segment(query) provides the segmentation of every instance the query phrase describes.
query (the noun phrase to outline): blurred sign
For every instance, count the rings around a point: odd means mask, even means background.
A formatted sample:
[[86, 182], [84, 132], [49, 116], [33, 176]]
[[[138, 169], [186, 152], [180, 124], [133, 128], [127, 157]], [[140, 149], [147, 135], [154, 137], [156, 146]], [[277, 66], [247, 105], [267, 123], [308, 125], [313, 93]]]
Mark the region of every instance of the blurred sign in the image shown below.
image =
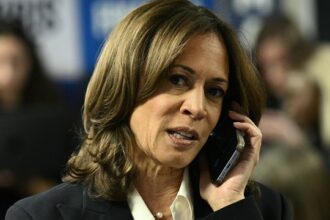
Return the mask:
[[74, 79], [80, 76], [83, 71], [82, 67], [81, 46], [80, 39], [81, 37], [79, 23], [79, 18], [76, 10], [77, 8], [76, 1], [60, 0], [55, 1], [51, 0], [0, 0], [0, 14], [6, 18], [19, 18], [25, 26], [33, 35], [38, 46], [40, 55], [46, 67], [49, 71], [52, 77], [58, 79]]
[[[110, 32], [119, 21], [126, 15], [135, 8], [141, 4], [146, 2], [146, 0], [120, 0], [122, 1], [114, 0], [82, 0], [81, 9], [80, 9], [83, 26], [82, 25], [83, 31], [82, 38], [83, 36], [84, 60], [85, 68], [89, 74], [91, 73], [94, 67], [97, 57], [106, 38]], [[212, 9], [213, 4], [213, 0], [195, 0], [194, 3], [196, 4], [205, 6]]]
[[[30, 31], [36, 39], [41, 57], [50, 73], [53, 78], [57, 80], [72, 80], [80, 78], [85, 74], [91, 74], [101, 47], [105, 39], [114, 26], [127, 14], [136, 7], [147, 1], [145, 0], [46, 0], [0, 0], [0, 15], [9, 18], [18, 18], [22, 20], [25, 26]], [[195, 0], [194, 3], [211, 8], [214, 0]]]
[[249, 49], [254, 48], [254, 42], [258, 33], [263, 22], [264, 18], [272, 14], [278, 13], [280, 9], [280, 4], [281, 0], [225, 0], [230, 12], [228, 13], [232, 24], [233, 24], [238, 28], [242, 43]]

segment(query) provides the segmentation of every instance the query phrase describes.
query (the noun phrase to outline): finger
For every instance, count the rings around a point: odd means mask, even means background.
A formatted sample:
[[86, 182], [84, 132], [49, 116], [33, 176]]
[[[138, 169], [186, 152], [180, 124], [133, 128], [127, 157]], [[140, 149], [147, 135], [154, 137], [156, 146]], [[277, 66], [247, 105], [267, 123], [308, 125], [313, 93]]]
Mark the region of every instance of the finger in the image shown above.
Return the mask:
[[255, 137], [262, 136], [262, 134], [260, 130], [255, 124], [251, 123], [237, 121], [233, 123], [234, 127], [242, 131], [246, 134], [247, 134], [251, 137]]
[[250, 118], [243, 114], [239, 113], [235, 111], [230, 110], [229, 112], [229, 116], [232, 120], [242, 122], [246, 122], [253, 125], [253, 126], [258, 127], [255, 124]]

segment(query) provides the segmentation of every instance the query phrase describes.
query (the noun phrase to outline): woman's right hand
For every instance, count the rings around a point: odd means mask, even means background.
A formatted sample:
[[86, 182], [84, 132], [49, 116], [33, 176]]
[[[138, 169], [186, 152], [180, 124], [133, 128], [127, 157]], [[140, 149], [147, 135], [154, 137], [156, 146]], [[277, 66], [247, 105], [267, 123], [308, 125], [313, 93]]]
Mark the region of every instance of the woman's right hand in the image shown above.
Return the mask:
[[200, 193], [202, 198], [207, 201], [213, 210], [215, 211], [245, 198], [244, 194], [246, 186], [255, 167], [259, 159], [260, 147], [261, 147], [262, 135], [260, 129], [255, 125], [251, 119], [244, 115], [234, 111], [229, 111], [229, 117], [234, 121], [234, 127], [244, 133], [246, 142], [245, 148], [238, 162], [228, 174], [223, 183], [219, 186], [212, 184], [206, 159], [207, 158], [201, 159]]

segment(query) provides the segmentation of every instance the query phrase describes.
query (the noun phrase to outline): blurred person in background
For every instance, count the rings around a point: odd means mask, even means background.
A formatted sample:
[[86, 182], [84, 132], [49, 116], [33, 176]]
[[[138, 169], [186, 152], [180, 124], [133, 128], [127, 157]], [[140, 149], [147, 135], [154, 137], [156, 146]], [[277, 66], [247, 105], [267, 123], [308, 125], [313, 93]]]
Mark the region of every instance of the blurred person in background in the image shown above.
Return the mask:
[[267, 107], [262, 116], [260, 124], [260, 128], [263, 132], [264, 144], [275, 142], [281, 142], [290, 146], [299, 147], [309, 141], [305, 136], [298, 124], [283, 109], [283, 102], [285, 98], [287, 90], [287, 83], [290, 73], [294, 70], [301, 69], [309, 58], [313, 53], [313, 49], [309, 43], [305, 40], [297, 27], [288, 17], [279, 15], [267, 19], [264, 24], [257, 38], [255, 53], [257, 66], [264, 81], [268, 95]]
[[264, 80], [268, 95], [267, 106], [272, 109], [280, 109], [286, 88], [286, 80], [291, 70], [301, 69], [312, 54], [314, 50], [310, 43], [304, 38], [296, 25], [289, 17], [282, 15], [277, 15], [266, 19], [257, 37], [255, 50], [257, 66]]
[[262, 116], [260, 124], [260, 128], [263, 134], [263, 140], [265, 145], [275, 142], [281, 142], [291, 146], [299, 146], [304, 145], [307, 139], [303, 134], [295, 121], [288, 116], [286, 112], [282, 110], [282, 104], [286, 91], [286, 84], [289, 75], [292, 70], [302, 66], [304, 62], [310, 55], [313, 52], [309, 45], [302, 36], [296, 25], [286, 16], [275, 16], [267, 19], [264, 23], [257, 38], [255, 52], [257, 66], [264, 81], [268, 96], [267, 107]]
[[9, 21], [2, 19], [0, 22], [0, 110], [4, 111], [17, 109], [23, 106], [30, 106], [44, 104], [57, 104], [59, 100], [59, 97], [51, 80], [47, 78], [44, 69], [38, 56], [35, 45], [31, 38], [23, 29], [19, 21]]
[[[68, 115], [63, 110], [63, 106], [59, 96], [53, 83], [47, 76], [37, 53], [36, 47], [31, 37], [24, 29], [19, 21], [10, 21], [3, 18], [0, 21], [0, 128], [0, 149], [3, 157], [6, 152], [11, 151], [15, 154], [15, 150], [20, 148], [19, 144], [21, 137], [17, 136], [11, 137], [13, 140], [5, 140], [8, 129], [17, 130], [12, 132], [17, 132], [24, 129], [28, 132], [29, 129], [34, 129], [34, 125], [40, 122], [30, 120], [31, 128], [20, 128], [26, 123], [27, 118], [32, 117], [43, 119], [52, 112], [61, 112], [60, 120], [63, 120], [63, 129], [67, 129], [70, 125]], [[0, 168], [0, 219], [4, 218], [4, 214], [10, 204], [22, 197], [43, 191], [57, 183], [60, 179], [60, 166], [51, 171], [46, 171], [42, 174], [34, 168], [31, 174], [24, 173], [23, 171], [19, 173], [11, 169], [9, 165], [4, 162], [2, 157]], [[24, 156], [21, 160], [13, 161], [13, 164], [23, 163]], [[64, 161], [68, 152], [63, 152], [61, 157], [63, 157], [62, 162]], [[13, 121], [17, 121], [16, 128], [12, 128]], [[29, 164], [31, 164], [36, 161], [24, 161]], [[57, 152], [59, 156], [62, 153], [55, 150], [50, 152]], [[43, 137], [30, 137], [37, 140]], [[65, 140], [65, 144], [69, 145], [69, 140]], [[48, 127], [57, 126], [49, 123]], [[54, 153], [54, 160], [59, 158]], [[40, 152], [30, 152], [36, 154], [43, 154]], [[48, 146], [43, 146], [46, 150]], [[40, 168], [45, 165], [40, 164]], [[51, 142], [55, 140], [48, 140]], [[5, 123], [9, 126], [6, 127]]]
[[330, 180], [326, 168], [317, 151], [311, 147], [292, 148], [282, 145], [274, 145], [264, 152], [252, 176], [258, 181], [268, 185], [284, 193], [291, 202], [294, 214], [294, 219], [301, 220], [323, 220], [330, 219], [330, 211], [329, 207], [330, 201]]
[[256, 46], [256, 55], [257, 65], [263, 78], [268, 91], [269, 97], [267, 108], [263, 113], [260, 124], [260, 128], [263, 134], [264, 146], [261, 156], [261, 160], [255, 172], [255, 178], [264, 183], [269, 184], [287, 195], [292, 202], [297, 219], [329, 219], [329, 186], [329, 151], [325, 140], [329, 133], [329, 129], [325, 129], [330, 123], [325, 109], [330, 109], [324, 107], [329, 105], [330, 73], [326, 67], [330, 61], [330, 50], [322, 45], [313, 44], [304, 38], [295, 24], [287, 16], [280, 16], [267, 19], [260, 32]]
[[325, 155], [326, 162], [329, 163], [330, 140], [329, 136], [330, 128], [330, 101], [330, 72], [327, 67], [330, 60], [330, 45], [313, 43], [304, 38], [296, 24], [283, 14], [266, 20], [258, 36], [255, 52], [257, 65], [263, 78], [269, 96], [268, 101], [267, 108], [262, 117], [260, 124], [265, 143], [270, 142], [282, 142], [291, 146], [298, 147], [306, 143], [318, 149], [321, 153]]

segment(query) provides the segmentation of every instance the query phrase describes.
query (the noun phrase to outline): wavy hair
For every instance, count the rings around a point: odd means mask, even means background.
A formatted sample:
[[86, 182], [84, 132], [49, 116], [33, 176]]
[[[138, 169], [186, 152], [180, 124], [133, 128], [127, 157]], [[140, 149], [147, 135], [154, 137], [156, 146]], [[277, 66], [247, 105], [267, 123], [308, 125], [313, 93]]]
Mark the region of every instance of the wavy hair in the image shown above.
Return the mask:
[[135, 167], [132, 159], [134, 152], [135, 141], [134, 136], [129, 126], [129, 119], [135, 107], [152, 96], [158, 88], [159, 81], [163, 79], [170, 66], [181, 52], [188, 41], [196, 35], [208, 33], [215, 33], [224, 40], [228, 53], [230, 65], [230, 82], [229, 89], [234, 98], [241, 104], [245, 112], [257, 123], [260, 118], [263, 99], [263, 93], [259, 78], [252, 63], [241, 46], [234, 30], [222, 20], [205, 8], [197, 6], [186, 0], [155, 0], [141, 6], [131, 12], [116, 26], [105, 43], [88, 86], [85, 98], [83, 116], [83, 122], [85, 134], [80, 150], [71, 157], [68, 162], [67, 171], [64, 181], [81, 183], [89, 189], [89, 193], [94, 196], [112, 200], [124, 200], [134, 177]]

